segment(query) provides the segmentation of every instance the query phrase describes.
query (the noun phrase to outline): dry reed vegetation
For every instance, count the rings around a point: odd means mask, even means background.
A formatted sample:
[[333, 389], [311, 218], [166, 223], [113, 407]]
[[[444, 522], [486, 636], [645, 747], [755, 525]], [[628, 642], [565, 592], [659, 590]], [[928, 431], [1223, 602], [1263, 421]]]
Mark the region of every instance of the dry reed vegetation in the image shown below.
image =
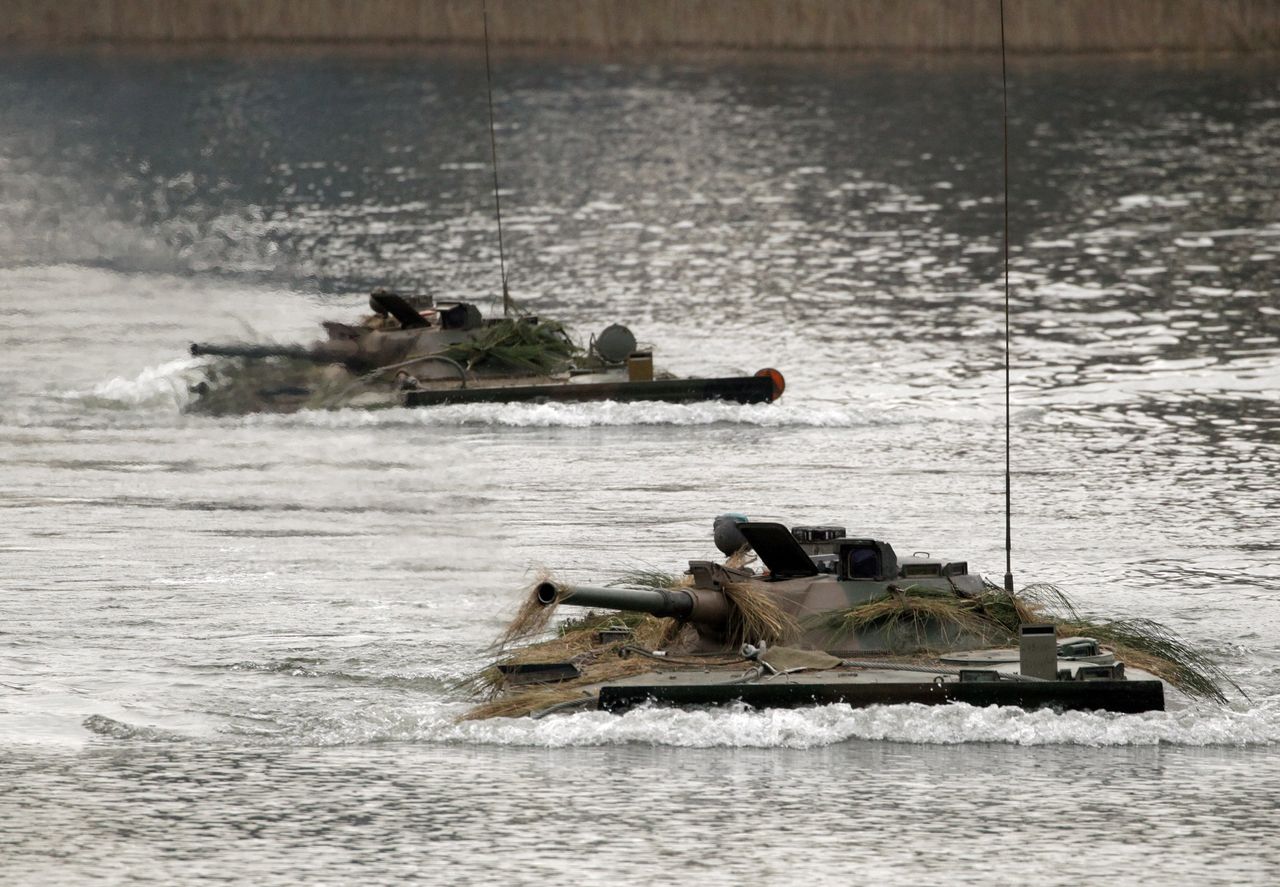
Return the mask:
[[[760, 583], [748, 581], [725, 586], [732, 607], [725, 650], [734, 651], [742, 642], [788, 644], [812, 628], [826, 628], [834, 642], [842, 635], [880, 630], [902, 639], [908, 651], [918, 655], [931, 638], [953, 641], [976, 636], [998, 646], [1017, 644], [1019, 625], [1030, 622], [1055, 622], [1059, 636], [1091, 636], [1110, 647], [1121, 661], [1156, 675], [1189, 694], [1225, 702], [1224, 685], [1240, 690], [1206, 655], [1192, 648], [1159, 623], [1143, 619], [1103, 621], [1084, 617], [1061, 591], [1048, 584], [1032, 585], [1013, 595], [990, 583], [980, 595], [965, 597], [951, 591], [917, 586], [897, 587], [885, 595], [846, 610], [823, 613], [803, 625], [784, 612]], [[689, 667], [690, 660], [623, 655], [630, 648], [653, 650], [684, 648], [693, 629], [676, 620], [632, 613], [589, 613], [561, 624], [553, 638], [533, 640], [547, 632], [556, 606], [542, 606], [536, 599], [536, 586], [552, 578], [543, 572], [531, 585], [522, 605], [501, 640], [504, 664], [571, 662], [580, 670], [580, 678], [555, 684], [505, 688], [502, 675], [494, 665], [461, 685], [485, 700], [464, 715], [466, 719], [525, 716], [579, 699], [588, 700], [586, 687], [664, 668]], [[663, 588], [688, 585], [690, 578], [645, 569], [628, 574], [615, 584]], [[730, 652], [722, 656], [697, 658], [699, 668], [740, 663], [740, 657]], [[601, 640], [599, 631], [624, 627], [631, 632], [625, 639]]]
[[[644, 47], [715, 47], [784, 50], [908, 50], [932, 52], [989, 51], [999, 47], [995, 0], [646, 0], [488, 0], [491, 38], [496, 44], [617, 49]], [[478, 43], [484, 34], [476, 0], [6, 0], [0, 38], [10, 42], [160, 41], [167, 42], [283, 42]], [[1280, 3], [1263, 0], [1005, 0], [1010, 52], [1242, 51], [1280, 46]]]
[[1122, 663], [1151, 672], [1190, 695], [1225, 702], [1224, 685], [1242, 692], [1207, 655], [1189, 646], [1166, 627], [1149, 619], [1101, 620], [1081, 615], [1064, 593], [1049, 584], [1032, 585], [1013, 595], [999, 587], [988, 584], [983, 594], [964, 598], [951, 592], [917, 586], [901, 588], [850, 609], [820, 616], [820, 625], [831, 631], [833, 638], [866, 630], [881, 630], [893, 636], [921, 642], [935, 629], [945, 639], [973, 633], [996, 645], [1017, 644], [1020, 624], [1031, 622], [1054, 622], [1059, 637], [1080, 636], [1093, 637], [1112, 649]]
[[[555, 637], [509, 650], [502, 660], [502, 664], [570, 662], [580, 670], [580, 678], [555, 684], [505, 688], [502, 675], [494, 665], [468, 681], [469, 688], [486, 699], [464, 715], [464, 719], [522, 716], [584, 696], [584, 687], [653, 670], [663, 664], [645, 657], [623, 657], [623, 647], [634, 646], [649, 650], [663, 648], [675, 640], [682, 627], [678, 621], [641, 614], [590, 613], [562, 624]], [[632, 634], [626, 639], [600, 641], [599, 631], [610, 628], [628, 628]], [[535, 603], [541, 610], [550, 614], [555, 607], [543, 607]], [[530, 627], [535, 623], [527, 620], [523, 627]]]
[[801, 633], [800, 627], [794, 618], [781, 609], [767, 590], [758, 582], [728, 583], [723, 589], [730, 604], [730, 614], [727, 635], [727, 646], [735, 650], [745, 643], [758, 644], [762, 642], [772, 645], [792, 643], [798, 639]]
[[[544, 571], [530, 584], [520, 607], [498, 644], [506, 651], [500, 664], [570, 662], [580, 670], [580, 678], [551, 685], [504, 688], [503, 676], [495, 664], [459, 686], [488, 698], [463, 716], [467, 719], [523, 716], [582, 697], [584, 687], [666, 667], [681, 667], [680, 660], [657, 660], [646, 657], [624, 657], [625, 648], [648, 650], [681, 647], [679, 634], [693, 630], [677, 620], [633, 613], [589, 613], [561, 624], [555, 637], [507, 649], [545, 633], [557, 607], [541, 605], [536, 596], [539, 584], [555, 581]], [[769, 594], [756, 583], [734, 583], [725, 588], [731, 606], [726, 648], [736, 650], [744, 641], [781, 643], [798, 637], [798, 624], [778, 607]], [[666, 588], [689, 585], [692, 578], [648, 570], [631, 572], [614, 584]], [[624, 639], [601, 641], [598, 632], [611, 628], [625, 628], [631, 633]], [[739, 662], [737, 654], [718, 657], [699, 657], [700, 666]]]
[[[502, 653], [498, 663], [461, 682], [457, 687], [485, 700], [466, 713], [464, 719], [523, 716], [581, 697], [585, 685], [616, 679], [651, 669], [653, 663], [643, 659], [627, 659], [619, 655], [624, 641], [599, 642], [598, 633], [605, 628], [628, 628], [632, 635], [624, 642], [655, 650], [668, 644], [682, 627], [677, 621], [640, 614], [591, 612], [561, 624], [553, 638], [534, 640], [548, 631], [558, 606], [545, 606], [537, 598], [537, 588], [547, 581], [561, 588], [549, 571], [541, 570], [527, 588], [518, 610], [496, 645]], [[504, 686], [504, 677], [496, 665], [568, 662], [579, 668], [581, 676], [573, 680], [549, 685], [541, 684], [510, 688]], [[651, 582], [672, 577], [654, 573]]]
[[539, 569], [533, 581], [526, 589], [519, 608], [506, 629], [495, 644], [499, 648], [504, 648], [513, 643], [531, 638], [546, 630], [554, 613], [555, 608], [542, 605], [537, 598], [537, 588], [545, 582], [554, 582], [552, 574], [547, 569]]

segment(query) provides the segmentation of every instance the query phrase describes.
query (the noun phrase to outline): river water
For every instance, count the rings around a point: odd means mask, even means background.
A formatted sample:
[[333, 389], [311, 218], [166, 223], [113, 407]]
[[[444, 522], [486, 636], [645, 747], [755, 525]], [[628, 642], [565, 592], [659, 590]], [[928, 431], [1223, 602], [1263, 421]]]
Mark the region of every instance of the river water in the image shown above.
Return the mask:
[[514, 297], [543, 315], [568, 318], [583, 338], [614, 320], [629, 324], [668, 370], [712, 375], [778, 366], [789, 387], [776, 405], [523, 405], [208, 419], [181, 412], [198, 363], [185, 352], [193, 339], [311, 340], [321, 319], [356, 317], [370, 287], [383, 283], [492, 304], [498, 281], [482, 62], [476, 53], [176, 55], [11, 52], [0, 60], [0, 590], [0, 881], [7, 883], [796, 883], [1273, 883], [1280, 860], [1280, 498], [1279, 67], [1274, 62], [1022, 61], [1011, 66], [1014, 567], [1019, 582], [1052, 581], [1093, 614], [1156, 618], [1212, 653], [1243, 690], [1225, 706], [1176, 699], [1169, 712], [1136, 716], [950, 708], [663, 711], [463, 724], [453, 682], [479, 668], [537, 567], [585, 581], [712, 556], [711, 518], [726, 509], [793, 523], [841, 523], [854, 532], [1004, 571], [999, 71], [996, 59], [684, 58], [637, 60], [501, 55], [494, 76], [507, 255]]

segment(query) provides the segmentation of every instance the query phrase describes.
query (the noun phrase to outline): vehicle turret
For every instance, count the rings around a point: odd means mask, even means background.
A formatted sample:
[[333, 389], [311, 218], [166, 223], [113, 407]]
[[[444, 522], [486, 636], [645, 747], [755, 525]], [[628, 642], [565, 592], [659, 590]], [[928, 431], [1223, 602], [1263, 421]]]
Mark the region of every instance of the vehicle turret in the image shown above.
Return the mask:
[[618, 610], [678, 619], [695, 630], [685, 646], [693, 653], [728, 649], [742, 642], [763, 639], [744, 636], [741, 627], [744, 608], [767, 613], [767, 622], [784, 628], [773, 638], [806, 648], [854, 652], [973, 648], [991, 642], [982, 630], [961, 631], [925, 618], [909, 624], [893, 620], [843, 632], [832, 628], [839, 614], [872, 601], [905, 592], [963, 598], [979, 595], [984, 587], [980, 576], [968, 574], [965, 562], [940, 560], [918, 555], [899, 561], [891, 545], [880, 540], [845, 537], [843, 527], [797, 527], [794, 531], [779, 523], [734, 520], [734, 526], [765, 568], [758, 572], [702, 560], [690, 561], [686, 575], [676, 587], [639, 589], [575, 586], [544, 582], [535, 589], [536, 601], [544, 606], [564, 605]]

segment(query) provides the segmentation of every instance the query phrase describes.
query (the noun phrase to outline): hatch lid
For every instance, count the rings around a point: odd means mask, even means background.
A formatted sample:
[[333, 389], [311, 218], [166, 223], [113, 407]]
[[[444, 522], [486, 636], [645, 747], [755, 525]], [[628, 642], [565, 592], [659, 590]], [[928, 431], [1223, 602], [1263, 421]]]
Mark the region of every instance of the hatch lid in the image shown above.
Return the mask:
[[738, 524], [738, 528], [769, 571], [772, 579], [777, 580], [819, 575], [817, 566], [785, 525], [772, 522], [746, 522]]

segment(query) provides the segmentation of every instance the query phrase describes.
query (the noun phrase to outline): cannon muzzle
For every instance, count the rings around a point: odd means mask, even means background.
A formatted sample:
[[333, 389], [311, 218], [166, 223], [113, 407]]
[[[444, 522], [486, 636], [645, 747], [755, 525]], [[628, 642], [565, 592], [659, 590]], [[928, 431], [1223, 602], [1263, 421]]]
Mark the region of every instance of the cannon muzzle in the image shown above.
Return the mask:
[[659, 617], [670, 617], [712, 627], [723, 626], [729, 615], [729, 605], [724, 593], [716, 590], [691, 588], [634, 589], [563, 585], [547, 581], [538, 585], [536, 589], [537, 600], [545, 607], [558, 603], [576, 606], [610, 609], [644, 613]]

